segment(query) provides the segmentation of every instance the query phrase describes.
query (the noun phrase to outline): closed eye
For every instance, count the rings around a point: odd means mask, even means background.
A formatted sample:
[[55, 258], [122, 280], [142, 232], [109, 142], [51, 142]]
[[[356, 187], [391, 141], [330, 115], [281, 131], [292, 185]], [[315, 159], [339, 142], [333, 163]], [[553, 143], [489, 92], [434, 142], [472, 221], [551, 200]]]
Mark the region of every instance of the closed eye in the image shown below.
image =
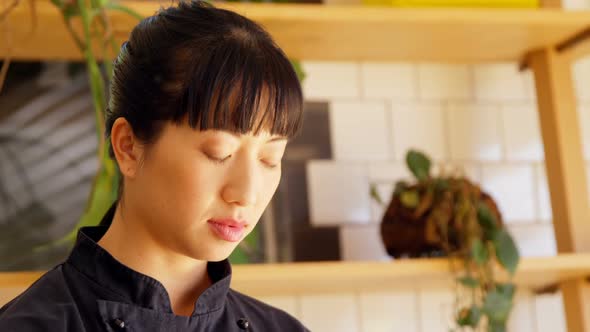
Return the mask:
[[274, 169], [280, 166], [280, 162], [277, 163], [261, 160], [265, 167], [266, 167], [270, 169]]
[[232, 156], [230, 155], [229, 155], [226, 157], [220, 158], [208, 155], [209, 154], [205, 154], [210, 161], [220, 164], [222, 164], [226, 161]]

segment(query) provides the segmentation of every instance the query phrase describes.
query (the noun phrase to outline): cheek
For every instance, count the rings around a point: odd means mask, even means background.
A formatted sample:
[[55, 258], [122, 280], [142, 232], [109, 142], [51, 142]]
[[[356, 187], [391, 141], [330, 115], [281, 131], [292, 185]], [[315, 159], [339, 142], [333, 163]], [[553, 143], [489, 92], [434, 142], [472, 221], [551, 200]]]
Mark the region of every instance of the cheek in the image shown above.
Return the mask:
[[[169, 212], [186, 217], [186, 219], [192, 219], [200, 216], [211, 202], [214, 198], [219, 181], [219, 176], [205, 163], [194, 158], [189, 157], [179, 158], [180, 154], [177, 156], [164, 156], [156, 162], [152, 164], [149, 170], [149, 176], [151, 179], [151, 190], [155, 190], [160, 201]], [[185, 219], [181, 217], [180, 220]]]
[[268, 175], [264, 182], [263, 187], [261, 191], [261, 196], [258, 202], [257, 206], [260, 216], [264, 210], [268, 205], [270, 201], [274, 195], [278, 186], [280, 182], [281, 176], [281, 171], [279, 170]]

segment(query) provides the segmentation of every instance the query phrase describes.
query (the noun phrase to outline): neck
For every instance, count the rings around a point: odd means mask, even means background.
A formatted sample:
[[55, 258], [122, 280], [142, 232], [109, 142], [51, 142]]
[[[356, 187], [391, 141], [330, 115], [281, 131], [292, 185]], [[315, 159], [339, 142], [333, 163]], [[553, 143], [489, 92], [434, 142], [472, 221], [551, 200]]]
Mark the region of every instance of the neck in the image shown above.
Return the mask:
[[145, 230], [141, 221], [128, 208], [123, 212], [120, 203], [117, 208], [111, 225], [105, 234], [98, 243], [102, 247], [121, 263], [136, 271], [158, 280], [164, 287], [168, 294], [173, 312], [177, 315], [188, 316], [192, 314], [196, 300], [211, 284], [207, 269], [207, 262], [194, 259], [181, 254], [165, 247]]

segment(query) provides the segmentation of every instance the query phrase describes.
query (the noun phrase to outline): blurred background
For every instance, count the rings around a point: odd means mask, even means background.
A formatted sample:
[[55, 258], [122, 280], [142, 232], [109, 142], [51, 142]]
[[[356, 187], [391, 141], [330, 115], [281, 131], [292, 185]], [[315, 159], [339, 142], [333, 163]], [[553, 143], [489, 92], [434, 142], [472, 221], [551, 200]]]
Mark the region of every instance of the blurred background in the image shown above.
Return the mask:
[[[435, 165], [455, 165], [494, 198], [523, 258], [556, 256], [557, 250], [533, 76], [530, 70], [519, 71], [516, 61], [475, 64], [424, 62], [316, 61], [296, 59], [305, 77], [302, 81], [306, 101], [303, 133], [289, 144], [284, 159], [282, 181], [241, 263], [270, 263], [344, 261], [388, 262], [392, 260], [381, 241], [380, 226], [386, 209], [371, 194], [372, 187], [386, 203], [391, 199], [397, 181], [413, 177], [406, 164], [406, 153], [413, 148], [428, 153]], [[48, 270], [66, 258], [70, 248], [68, 244], [38, 249], [62, 239], [77, 226], [85, 210], [99, 164], [97, 130], [91, 90], [85, 64], [79, 61], [21, 61], [17, 59], [10, 64], [0, 98], [0, 271]], [[342, 292], [327, 294], [266, 295], [263, 299], [301, 318], [313, 331], [447, 331], [452, 323], [453, 289], [419, 285], [381, 292]], [[558, 291], [540, 294], [522, 288], [517, 294], [508, 331], [567, 332], [563, 295]], [[590, 186], [590, 58], [578, 59], [573, 65], [572, 71], [587, 182]], [[590, 2], [583, 0], [563, 0], [563, 10], [583, 12], [590, 9]], [[509, 6], [536, 7], [539, 3], [524, 0]], [[330, 4], [360, 4], [352, 0], [326, 0]]]

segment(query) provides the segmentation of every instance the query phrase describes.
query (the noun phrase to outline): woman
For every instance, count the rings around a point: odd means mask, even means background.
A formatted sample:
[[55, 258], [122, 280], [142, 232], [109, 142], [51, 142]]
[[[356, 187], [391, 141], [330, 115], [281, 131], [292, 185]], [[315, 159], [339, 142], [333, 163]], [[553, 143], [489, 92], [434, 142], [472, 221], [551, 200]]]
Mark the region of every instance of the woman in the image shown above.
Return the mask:
[[252, 231], [278, 186], [281, 174], [281, 159], [288, 141], [300, 129], [302, 114], [302, 94], [298, 79], [288, 59], [261, 27], [246, 18], [227, 10], [217, 9], [203, 1], [191, 1], [165, 9], [139, 23], [123, 46], [115, 65], [105, 132], [111, 143], [111, 156], [116, 159], [122, 176], [119, 198], [106, 214], [100, 226], [82, 228], [69, 258], [46, 274], [21, 295], [0, 309], [0, 331], [238, 331], [308, 331], [301, 323], [284, 312], [230, 289], [231, 268], [227, 258], [241, 240]]

